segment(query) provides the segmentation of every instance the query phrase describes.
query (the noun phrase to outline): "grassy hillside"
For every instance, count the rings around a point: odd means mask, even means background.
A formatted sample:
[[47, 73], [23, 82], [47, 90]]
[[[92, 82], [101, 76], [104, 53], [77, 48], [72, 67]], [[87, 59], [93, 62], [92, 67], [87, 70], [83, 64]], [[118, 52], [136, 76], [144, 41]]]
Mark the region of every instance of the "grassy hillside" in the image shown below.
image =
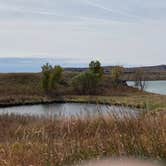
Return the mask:
[[[16, 74], [0, 74], [0, 94], [1, 96], [12, 95], [44, 95], [44, 94], [41, 87], [41, 79], [42, 77], [40, 73], [18, 73]], [[137, 90], [133, 88], [125, 87], [121, 89], [115, 89], [112, 87], [111, 80], [110, 76], [104, 76], [102, 81], [101, 84], [99, 93], [102, 95], [107, 95], [119, 93], [123, 94], [123, 93], [131, 91], [137, 91]], [[60, 86], [62, 87], [57, 89], [60, 90], [60, 94], [63, 95], [74, 94], [74, 93], [70, 86], [72, 78], [79, 73], [73, 72], [64, 72], [63, 77], [63, 82]], [[120, 90], [124, 89], [123, 90], [123, 91]]]
[[[139, 67], [135, 67], [125, 68], [123, 79], [126, 80], [134, 80], [134, 75], [136, 71], [136, 70], [140, 69], [144, 71], [146, 74], [146, 79], [149, 80], [166, 80], [166, 65], [161, 65], [157, 66], [151, 66]], [[68, 71], [77, 72], [82, 72], [87, 70], [87, 68], [67, 68], [64, 70]], [[104, 71], [106, 74], [110, 74], [110, 72], [113, 67], [114, 66], [104, 66]]]
[[40, 84], [41, 76], [40, 74], [28, 73], [19, 73], [17, 74], [0, 74], [0, 92], [1, 96], [4, 95], [20, 95], [24, 94], [25, 95], [29, 95], [40, 94], [41, 92]]

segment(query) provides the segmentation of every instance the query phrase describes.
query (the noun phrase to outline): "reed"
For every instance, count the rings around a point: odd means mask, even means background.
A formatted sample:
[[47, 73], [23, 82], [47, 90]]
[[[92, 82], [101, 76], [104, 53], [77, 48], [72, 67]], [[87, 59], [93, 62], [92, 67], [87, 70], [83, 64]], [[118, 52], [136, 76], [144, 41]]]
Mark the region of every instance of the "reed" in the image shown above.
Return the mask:
[[114, 116], [106, 116], [108, 117], [101, 116], [93, 118], [63, 118], [51, 118], [10, 115], [0, 115], [0, 165], [7, 166], [30, 166], [55, 166], [71, 165], [92, 159], [101, 159], [104, 157], [124, 157], [149, 158], [157, 160], [166, 160], [166, 115], [154, 114], [156, 115], [149, 115], [132, 118], [118, 118]]

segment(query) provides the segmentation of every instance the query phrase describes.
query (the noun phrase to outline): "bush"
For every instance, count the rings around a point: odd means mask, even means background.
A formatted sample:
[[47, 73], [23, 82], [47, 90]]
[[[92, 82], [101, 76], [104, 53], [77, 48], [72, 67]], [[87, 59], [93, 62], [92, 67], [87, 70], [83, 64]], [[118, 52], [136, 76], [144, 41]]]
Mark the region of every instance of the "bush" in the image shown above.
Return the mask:
[[91, 61], [89, 65], [89, 70], [94, 73], [98, 75], [98, 77], [102, 77], [104, 73], [102, 66], [101, 68], [101, 63], [98, 61]]
[[45, 92], [49, 92], [48, 91], [56, 89], [56, 86], [60, 83], [62, 75], [63, 69], [59, 66], [55, 66], [54, 68], [50, 65], [47, 63], [47, 64], [42, 66], [42, 87]]
[[60, 83], [62, 76], [63, 69], [59, 66], [55, 66], [53, 70], [52, 71], [50, 78], [50, 82], [49, 80], [50, 84], [50, 89], [55, 89], [58, 83], [59, 84]]
[[123, 81], [120, 80], [122, 75], [124, 71], [124, 68], [120, 66], [118, 66], [114, 67], [111, 71], [111, 76], [113, 83], [114, 86], [119, 86], [119, 84]]
[[49, 82], [51, 73], [53, 69], [51, 65], [47, 63], [46, 64], [42, 66], [42, 87], [44, 91], [48, 91], [49, 89]]
[[96, 94], [97, 90], [97, 89], [102, 78], [104, 71], [103, 73], [103, 68], [101, 67], [101, 63], [98, 61], [91, 61], [89, 65], [89, 71], [82, 73], [77, 76], [74, 77], [72, 81], [72, 86], [76, 92], [80, 93], [81, 94]]
[[82, 73], [77, 76], [74, 77], [72, 81], [72, 86], [76, 92], [80, 93], [81, 94], [95, 94], [100, 81], [100, 79], [95, 73], [88, 71], [89, 72]]
[[145, 78], [146, 78], [145, 72], [141, 69], [137, 69], [139, 70], [136, 70], [134, 77], [135, 83], [135, 87], [136, 87], [141, 90], [143, 91], [145, 89], [146, 85], [146, 83], [147, 83]]

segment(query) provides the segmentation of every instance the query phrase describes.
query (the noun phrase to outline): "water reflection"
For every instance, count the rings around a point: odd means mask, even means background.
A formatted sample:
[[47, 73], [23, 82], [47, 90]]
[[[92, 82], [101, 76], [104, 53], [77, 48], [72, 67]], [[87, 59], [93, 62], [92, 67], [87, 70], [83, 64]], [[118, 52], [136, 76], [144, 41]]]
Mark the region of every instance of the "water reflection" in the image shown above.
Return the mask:
[[5, 108], [1, 108], [0, 110], [0, 114], [11, 114], [22, 115], [41, 116], [48, 117], [52, 116], [61, 117], [61, 116], [66, 117], [87, 117], [103, 115], [111, 115], [120, 117], [129, 116], [137, 116], [138, 114], [139, 113], [135, 110], [130, 108], [120, 107], [119, 107], [104, 105], [99, 104], [99, 105], [94, 104], [90, 104], [70, 103], [63, 103], [57, 104], [58, 103], [54, 104], [39, 105], [27, 106], [21, 106]]
[[[147, 81], [147, 85], [146, 86], [145, 91], [159, 94], [166, 95], [166, 81]], [[134, 87], [134, 82], [133, 81], [129, 81], [126, 83], [130, 86]]]

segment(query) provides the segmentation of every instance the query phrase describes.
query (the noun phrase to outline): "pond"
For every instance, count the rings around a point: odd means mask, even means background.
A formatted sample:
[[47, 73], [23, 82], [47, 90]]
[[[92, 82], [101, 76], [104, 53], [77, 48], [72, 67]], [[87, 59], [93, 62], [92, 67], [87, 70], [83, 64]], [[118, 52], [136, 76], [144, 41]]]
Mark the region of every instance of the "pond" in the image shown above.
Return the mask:
[[59, 117], [88, 117], [102, 115], [112, 115], [120, 117], [132, 116], [136, 116], [138, 115], [138, 111], [135, 110], [130, 108], [120, 107], [97, 104], [89, 104], [71, 103], [57, 103], [53, 104], [36, 105], [28, 106], [19, 106], [4, 108], [0, 108], [0, 114], [7, 114], [26, 115], [42, 117], [50, 117], [54, 116]]
[[[166, 81], [147, 81], [147, 85], [146, 86], [145, 91], [159, 94], [166, 95]], [[133, 86], [134, 88], [134, 82], [133, 81], [129, 81], [126, 83], [130, 86]]]

